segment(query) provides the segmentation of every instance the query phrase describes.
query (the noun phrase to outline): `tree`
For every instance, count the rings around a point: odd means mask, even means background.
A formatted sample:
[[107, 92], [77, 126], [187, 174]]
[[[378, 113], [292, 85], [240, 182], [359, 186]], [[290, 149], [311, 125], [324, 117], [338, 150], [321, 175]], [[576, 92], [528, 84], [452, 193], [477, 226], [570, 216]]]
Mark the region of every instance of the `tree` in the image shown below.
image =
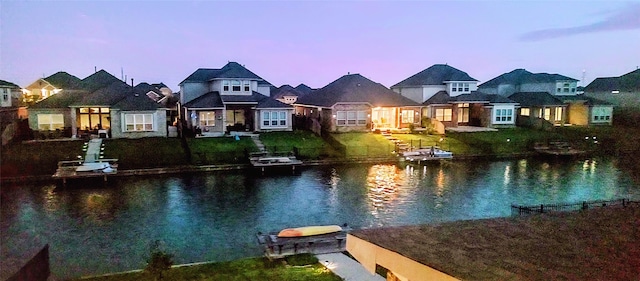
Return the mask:
[[162, 249], [161, 249], [159, 240], [155, 240], [150, 247], [150, 256], [146, 260], [147, 264], [144, 271], [149, 273], [153, 276], [155, 280], [162, 280], [164, 272], [170, 269], [173, 264], [173, 255], [168, 253]]

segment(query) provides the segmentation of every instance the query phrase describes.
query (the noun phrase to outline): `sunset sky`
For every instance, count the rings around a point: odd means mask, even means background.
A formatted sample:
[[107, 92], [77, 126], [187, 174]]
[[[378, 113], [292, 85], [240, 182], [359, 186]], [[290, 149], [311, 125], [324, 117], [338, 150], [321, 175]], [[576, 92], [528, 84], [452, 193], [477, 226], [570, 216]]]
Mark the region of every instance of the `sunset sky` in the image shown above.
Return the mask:
[[482, 82], [517, 68], [524, 68], [532, 72], [557, 73], [581, 80], [585, 78], [579, 85], [586, 85], [597, 77], [618, 76], [634, 70], [640, 65], [640, 2], [589, 1], [336, 1], [21, 1], [2, 0], [0, 4], [0, 78], [24, 87], [39, 78], [63, 70], [82, 79], [97, 70], [104, 69], [119, 78], [135, 78], [134, 82], [165, 83], [174, 91], [179, 91], [178, 83], [199, 68], [220, 68], [230, 61], [238, 62], [276, 86], [304, 83], [315, 88], [322, 87], [348, 73], [358, 73], [388, 87], [434, 64], [445, 63], [464, 71]]

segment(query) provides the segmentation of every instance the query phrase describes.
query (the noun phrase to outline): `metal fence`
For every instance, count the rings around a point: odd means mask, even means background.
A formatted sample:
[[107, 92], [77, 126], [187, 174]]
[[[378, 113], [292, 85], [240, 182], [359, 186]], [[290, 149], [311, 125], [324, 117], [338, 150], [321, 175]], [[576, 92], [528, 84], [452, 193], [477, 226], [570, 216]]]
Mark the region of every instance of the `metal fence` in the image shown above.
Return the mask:
[[550, 204], [545, 204], [525, 206], [519, 205], [511, 205], [512, 215], [524, 215], [545, 213], [554, 212], [559, 212], [581, 210], [614, 206], [620, 206], [625, 207], [631, 204], [640, 204], [640, 202], [622, 198], [624, 199], [606, 200], [585, 201], [578, 203]]

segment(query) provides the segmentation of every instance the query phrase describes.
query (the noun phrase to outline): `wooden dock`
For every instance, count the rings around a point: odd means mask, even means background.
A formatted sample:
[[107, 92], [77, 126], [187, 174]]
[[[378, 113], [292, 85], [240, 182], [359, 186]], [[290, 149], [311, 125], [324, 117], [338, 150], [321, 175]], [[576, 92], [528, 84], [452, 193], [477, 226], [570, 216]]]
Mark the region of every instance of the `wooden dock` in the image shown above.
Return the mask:
[[107, 181], [107, 177], [112, 175], [116, 175], [117, 173], [118, 164], [117, 163], [118, 159], [101, 159], [91, 163], [103, 163], [108, 164], [108, 169], [104, 168], [95, 170], [85, 171], [78, 171], [78, 167], [81, 167], [85, 162], [80, 160], [74, 161], [62, 161], [58, 162], [58, 167], [56, 173], [52, 175], [52, 179], [62, 180], [62, 184], [66, 184], [68, 179], [78, 179], [101, 178], [105, 181]]
[[301, 165], [303, 162], [299, 160], [294, 156], [285, 156], [269, 155], [265, 153], [254, 153], [249, 157], [250, 162], [253, 167], [258, 168], [264, 173], [266, 168], [274, 168], [291, 167], [292, 171], [295, 171], [295, 167]]
[[346, 238], [349, 228], [343, 228], [342, 231], [333, 233], [301, 237], [294, 237], [288, 238], [278, 237], [276, 233], [270, 233], [264, 234], [259, 232], [256, 236], [259, 244], [264, 246], [264, 255], [271, 260], [302, 253], [323, 254], [329, 253], [342, 252], [346, 250]]

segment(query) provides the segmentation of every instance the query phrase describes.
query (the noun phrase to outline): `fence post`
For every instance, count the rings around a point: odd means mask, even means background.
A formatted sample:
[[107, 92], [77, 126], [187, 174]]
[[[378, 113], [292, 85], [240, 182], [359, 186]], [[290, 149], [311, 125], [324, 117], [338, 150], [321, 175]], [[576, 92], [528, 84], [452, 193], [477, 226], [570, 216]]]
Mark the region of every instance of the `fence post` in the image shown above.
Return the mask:
[[583, 201], [583, 204], [582, 209], [584, 210], [588, 209], [588, 205], [587, 205], [586, 201]]
[[624, 199], [623, 197], [622, 202], [623, 207], [626, 207], [625, 202], [625, 197]]
[[544, 206], [542, 203], [540, 206], [540, 213], [544, 213]]

